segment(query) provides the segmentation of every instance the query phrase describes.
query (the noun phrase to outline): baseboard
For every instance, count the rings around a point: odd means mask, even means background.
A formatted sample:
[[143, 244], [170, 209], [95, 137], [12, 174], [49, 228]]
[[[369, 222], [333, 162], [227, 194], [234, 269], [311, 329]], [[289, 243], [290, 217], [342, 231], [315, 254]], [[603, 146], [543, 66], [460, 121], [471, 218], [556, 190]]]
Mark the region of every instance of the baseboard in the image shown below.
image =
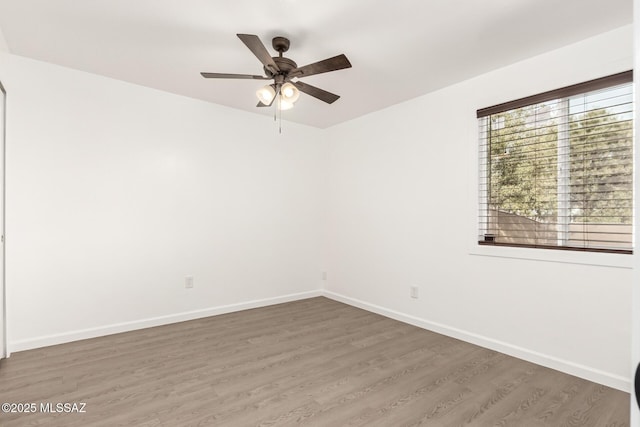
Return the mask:
[[307, 292], [292, 294], [276, 297], [250, 301], [185, 312], [128, 322], [124, 322], [100, 327], [78, 330], [57, 334], [10, 342], [8, 346], [10, 350], [9, 354], [16, 352], [97, 337], [147, 328], [196, 319], [244, 310], [262, 307], [315, 297], [322, 296], [322, 291], [316, 290]]
[[322, 294], [328, 298], [403, 322], [477, 345], [553, 369], [601, 384], [626, 392], [631, 392], [631, 379], [627, 378], [561, 359], [483, 336], [424, 319], [402, 313], [326, 290]]

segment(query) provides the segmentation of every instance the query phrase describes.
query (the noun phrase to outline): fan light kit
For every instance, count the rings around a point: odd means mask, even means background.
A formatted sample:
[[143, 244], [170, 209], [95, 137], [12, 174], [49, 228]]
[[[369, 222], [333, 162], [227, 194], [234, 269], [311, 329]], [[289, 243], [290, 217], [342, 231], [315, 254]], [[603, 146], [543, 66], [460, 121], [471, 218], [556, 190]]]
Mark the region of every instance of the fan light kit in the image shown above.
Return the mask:
[[267, 85], [257, 90], [256, 95], [260, 102], [266, 105], [270, 105], [272, 102], [276, 94], [275, 85]]
[[284, 52], [288, 51], [291, 42], [286, 38], [280, 36], [272, 38], [272, 46], [280, 54], [275, 57], [271, 56], [264, 45], [256, 35], [246, 34], [236, 34], [240, 39], [262, 63], [265, 75], [230, 74], [202, 72], [201, 75], [206, 78], [252, 79], [257, 80], [273, 80], [274, 82], [257, 90], [256, 95], [259, 101], [256, 107], [270, 107], [276, 101], [276, 113], [293, 108], [301, 93], [303, 92], [329, 104], [331, 104], [341, 97], [316, 87], [294, 79], [352, 67], [351, 64], [345, 55], [343, 54], [301, 67], [292, 60], [283, 56]]

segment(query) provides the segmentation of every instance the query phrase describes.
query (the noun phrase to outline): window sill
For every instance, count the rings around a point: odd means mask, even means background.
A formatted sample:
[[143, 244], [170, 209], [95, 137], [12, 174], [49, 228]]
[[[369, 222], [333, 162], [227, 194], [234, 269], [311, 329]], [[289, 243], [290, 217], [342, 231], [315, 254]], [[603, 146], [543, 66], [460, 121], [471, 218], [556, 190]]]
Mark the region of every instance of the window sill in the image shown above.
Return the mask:
[[481, 245], [475, 241], [469, 252], [471, 255], [482, 256], [550, 262], [598, 266], [629, 269], [633, 268], [634, 256], [629, 254], [607, 253], [580, 251], [517, 247], [505, 246]]

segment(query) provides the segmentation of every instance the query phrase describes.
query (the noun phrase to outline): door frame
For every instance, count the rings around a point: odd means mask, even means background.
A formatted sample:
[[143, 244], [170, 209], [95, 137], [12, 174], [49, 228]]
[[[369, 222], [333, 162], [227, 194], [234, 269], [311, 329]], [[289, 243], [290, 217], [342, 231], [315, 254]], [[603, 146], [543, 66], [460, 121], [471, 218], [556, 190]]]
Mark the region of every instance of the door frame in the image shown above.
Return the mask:
[[640, 427], [640, 399], [635, 399], [640, 391], [635, 387], [636, 383], [634, 375], [638, 375], [637, 370], [640, 371], [640, 250], [638, 246], [640, 231], [640, 108], [640, 85], [638, 75], [640, 64], [640, 55], [637, 51], [637, 47], [640, 46], [640, 0], [634, 0], [634, 20], [633, 35], [636, 48], [633, 55], [634, 67], [634, 125], [635, 129], [634, 142], [634, 155], [635, 159], [634, 172], [635, 177], [634, 196], [635, 211], [634, 224], [635, 228], [634, 263], [631, 288], [631, 315], [632, 319], [631, 332], [631, 344], [630, 413], [630, 427]]
[[0, 193], [0, 255], [0, 294], [2, 297], [0, 303], [0, 316], [2, 332], [0, 336], [1, 341], [0, 346], [0, 359], [10, 357], [8, 345], [7, 310], [7, 295], [5, 281], [5, 188], [6, 166], [6, 141], [7, 93], [0, 80], [0, 90], [2, 98], [2, 114], [0, 118], [2, 122], [2, 132], [0, 135]]

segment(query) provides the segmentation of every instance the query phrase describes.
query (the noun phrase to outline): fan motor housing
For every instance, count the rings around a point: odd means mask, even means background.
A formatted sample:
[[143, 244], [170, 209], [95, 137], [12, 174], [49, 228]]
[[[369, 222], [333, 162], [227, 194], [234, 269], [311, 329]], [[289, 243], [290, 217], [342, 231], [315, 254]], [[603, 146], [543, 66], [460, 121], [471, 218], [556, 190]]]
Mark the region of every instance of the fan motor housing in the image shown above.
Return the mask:
[[[272, 57], [274, 61], [278, 66], [280, 70], [280, 74], [286, 75], [292, 70], [297, 68], [297, 63], [292, 60], [288, 58], [284, 57]], [[264, 70], [267, 76], [273, 76], [274, 74], [268, 69], [264, 66]]]

